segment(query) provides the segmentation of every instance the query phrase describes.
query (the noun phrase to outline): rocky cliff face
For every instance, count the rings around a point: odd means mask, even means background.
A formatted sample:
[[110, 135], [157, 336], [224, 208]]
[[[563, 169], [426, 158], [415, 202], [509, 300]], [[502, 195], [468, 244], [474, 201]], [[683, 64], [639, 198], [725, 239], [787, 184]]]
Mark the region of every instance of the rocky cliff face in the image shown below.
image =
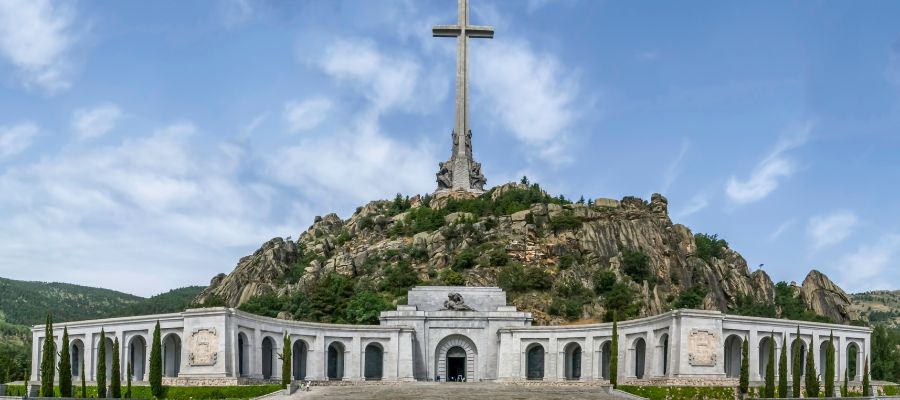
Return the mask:
[[[498, 277], [513, 264], [533, 269], [549, 283], [511, 294], [510, 301], [525, 310], [534, 312], [538, 323], [553, 324], [566, 322], [551, 306], [562, 282], [574, 282], [593, 295], [578, 311], [580, 320], [600, 320], [605, 312], [604, 294], [596, 292], [598, 272], [609, 271], [635, 295], [640, 317], [671, 310], [682, 293], [691, 289], [701, 297], [700, 308], [728, 311], [742, 298], [772, 304], [775, 291], [772, 280], [763, 271], [750, 272], [744, 257], [727, 247], [714, 257], [700, 257], [693, 233], [685, 226], [672, 223], [668, 215], [668, 201], [656, 193], [649, 202], [630, 196], [620, 200], [597, 199], [589, 204], [554, 204], [552, 200], [504, 211], [498, 209], [529, 190], [528, 186], [510, 183], [490, 190], [482, 199], [469, 199], [466, 208], [459, 205], [467, 199], [439, 198], [372, 202], [360, 208], [346, 221], [333, 214], [318, 218], [295, 242], [276, 238], [266, 243], [252, 255], [241, 259], [232, 274], [216, 276], [198, 299], [199, 304], [214, 298], [235, 307], [258, 295], [271, 291], [284, 296], [309, 289], [322, 275], [333, 272], [377, 283], [385, 279], [386, 271], [400, 263], [409, 263], [422, 284], [446, 283], [448, 269], [459, 273], [467, 285], [498, 285]], [[823, 275], [814, 271], [803, 284], [803, 295], [812, 310], [842, 323], [850, 320], [847, 295]], [[650, 275], [637, 279], [623, 265], [625, 252], [638, 250], [646, 255]]]

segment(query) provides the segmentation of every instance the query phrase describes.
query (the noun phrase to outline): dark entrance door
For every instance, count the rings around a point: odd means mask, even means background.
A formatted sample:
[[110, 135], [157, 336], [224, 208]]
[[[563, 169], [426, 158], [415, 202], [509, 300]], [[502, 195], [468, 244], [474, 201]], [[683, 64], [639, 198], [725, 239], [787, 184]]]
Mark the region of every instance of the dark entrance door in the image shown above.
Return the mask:
[[366, 380], [381, 380], [383, 372], [383, 352], [380, 346], [373, 344], [369, 344], [365, 350], [365, 361], [364, 376]]
[[532, 380], [542, 380], [544, 377], [544, 350], [542, 346], [538, 345], [534, 345], [527, 353], [527, 379]]
[[465, 350], [459, 347], [451, 347], [447, 353], [447, 381], [466, 382], [466, 363], [467, 359]]

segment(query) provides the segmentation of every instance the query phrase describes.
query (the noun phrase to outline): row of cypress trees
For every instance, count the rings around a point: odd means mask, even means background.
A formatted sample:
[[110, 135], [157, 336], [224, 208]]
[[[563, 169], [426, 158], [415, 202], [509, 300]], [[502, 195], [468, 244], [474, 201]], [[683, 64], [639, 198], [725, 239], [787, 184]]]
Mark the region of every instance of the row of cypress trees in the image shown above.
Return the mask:
[[[794, 340], [792, 355], [792, 398], [801, 398], [800, 370], [805, 367], [804, 375], [807, 390], [806, 397], [818, 397], [821, 385], [815, 366], [814, 351], [808, 351], [805, 366], [801, 365], [800, 351], [796, 347], [800, 345], [800, 330], [798, 325], [796, 335], [798, 339]], [[833, 332], [829, 336], [828, 346], [826, 349], [824, 379], [824, 397], [835, 397], [835, 352]], [[775, 381], [775, 346], [769, 345], [769, 356], [765, 374], [764, 398], [776, 398]], [[783, 338], [778, 366], [779, 374], [777, 395], [781, 398], [788, 398], [786, 339]], [[740, 380], [740, 393], [745, 394], [749, 391], [748, 341], [745, 337], [742, 353], [742, 360]], [[868, 356], [864, 363], [863, 389], [863, 395], [868, 397], [871, 393], [868, 368]], [[845, 369], [844, 382], [840, 392], [843, 397], [847, 396], [849, 375]], [[771, 343], [774, 343], [774, 332], [771, 337]]]
[[[55, 372], [59, 371], [59, 397], [73, 397], [73, 390], [70, 349], [67, 327], [64, 327], [60, 345], [59, 360], [57, 364], [56, 359], [57, 354], [53, 338], [52, 315], [48, 313], [46, 323], [40, 370], [41, 383], [39, 393], [39, 397], [55, 397], [54, 386]], [[133, 369], [129, 362], [126, 375], [126, 389], [123, 397], [120, 358], [120, 343], [116, 337], [112, 347], [112, 361], [107, 394], [106, 357], [106, 339], [105, 330], [101, 328], [95, 378], [97, 386], [98, 398], [106, 398], [108, 393], [111, 398], [131, 398]], [[153, 397], [162, 398], [162, 368], [160, 326], [158, 320], [154, 329], [151, 351], [149, 378]], [[84, 365], [82, 360], [80, 373], [81, 381], [81, 398], [87, 398], [86, 379]]]

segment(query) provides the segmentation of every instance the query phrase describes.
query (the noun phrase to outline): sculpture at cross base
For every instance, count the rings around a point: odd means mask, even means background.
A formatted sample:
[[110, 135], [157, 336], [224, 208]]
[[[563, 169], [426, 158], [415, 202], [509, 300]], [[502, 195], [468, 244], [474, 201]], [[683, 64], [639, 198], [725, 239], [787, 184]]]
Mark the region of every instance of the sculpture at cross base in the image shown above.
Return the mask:
[[470, 307], [471, 306], [466, 305], [461, 294], [454, 292], [448, 293], [448, 300], [445, 301], [443, 305], [444, 306], [443, 310], [456, 311], [476, 311]]
[[448, 191], [461, 191], [483, 193], [486, 180], [481, 171], [481, 165], [473, 160], [471, 139], [472, 133], [469, 127], [468, 87], [468, 38], [493, 38], [494, 31], [492, 27], [469, 25], [468, 20], [468, 0], [458, 0], [458, 23], [454, 25], [438, 25], [433, 28], [433, 36], [438, 37], [456, 37], [457, 41], [456, 102], [455, 128], [452, 132], [452, 139], [453, 145], [450, 159], [439, 164], [439, 170], [436, 175], [437, 181], [437, 192]]

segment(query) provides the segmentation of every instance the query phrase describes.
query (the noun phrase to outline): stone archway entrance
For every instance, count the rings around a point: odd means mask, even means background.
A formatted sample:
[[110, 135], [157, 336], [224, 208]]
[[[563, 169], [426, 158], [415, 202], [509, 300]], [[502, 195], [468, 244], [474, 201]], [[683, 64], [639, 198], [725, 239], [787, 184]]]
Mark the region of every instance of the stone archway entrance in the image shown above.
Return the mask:
[[471, 339], [461, 335], [450, 335], [442, 340], [436, 347], [435, 358], [435, 378], [440, 380], [462, 382], [474, 381], [479, 378], [476, 374], [477, 356], [477, 350]]

